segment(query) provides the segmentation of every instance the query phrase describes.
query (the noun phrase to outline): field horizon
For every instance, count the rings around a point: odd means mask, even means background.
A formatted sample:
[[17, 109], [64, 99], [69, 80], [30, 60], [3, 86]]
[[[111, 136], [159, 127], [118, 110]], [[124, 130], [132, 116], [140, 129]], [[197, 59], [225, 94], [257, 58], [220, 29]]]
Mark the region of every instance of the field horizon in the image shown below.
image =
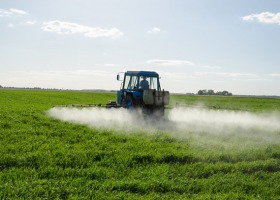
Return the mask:
[[[116, 90], [100, 89], [96, 88], [86, 89], [74, 89], [68, 88], [70, 89], [49, 88], [33, 87], [24, 87], [2, 86], [1, 88], [0, 86], [0, 90], [25, 90], [30, 91], [28, 90], [41, 91], [53, 91], [80, 92], [84, 92], [103, 93], [113, 93], [118, 91]], [[268, 98], [280, 98], [280, 96], [271, 94], [273, 95], [258, 94], [260, 95], [254, 94], [232, 94], [231, 97], [245, 97]], [[201, 96], [216, 96], [221, 97], [226, 95], [198, 95], [197, 93], [183, 92], [179, 93], [170, 91], [170, 94], [175, 95], [194, 96], [194, 95]]]

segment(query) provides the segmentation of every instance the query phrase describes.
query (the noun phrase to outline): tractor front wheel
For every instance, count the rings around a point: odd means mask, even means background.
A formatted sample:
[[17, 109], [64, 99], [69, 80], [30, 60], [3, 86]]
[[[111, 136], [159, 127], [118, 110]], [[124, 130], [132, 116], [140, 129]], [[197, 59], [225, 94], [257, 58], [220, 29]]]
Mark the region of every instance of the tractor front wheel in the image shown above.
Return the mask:
[[124, 106], [128, 108], [134, 107], [133, 106], [133, 100], [131, 96], [130, 95], [126, 95], [122, 101], [122, 106]]

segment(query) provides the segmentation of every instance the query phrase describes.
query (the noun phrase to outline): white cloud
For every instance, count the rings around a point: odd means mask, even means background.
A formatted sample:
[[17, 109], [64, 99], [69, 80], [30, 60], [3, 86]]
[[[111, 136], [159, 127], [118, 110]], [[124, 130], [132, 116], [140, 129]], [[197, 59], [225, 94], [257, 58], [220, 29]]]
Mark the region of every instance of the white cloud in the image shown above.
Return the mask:
[[147, 32], [150, 33], [157, 33], [161, 31], [161, 29], [157, 27], [153, 27], [152, 29]]
[[249, 16], [244, 16], [241, 18], [245, 21], [253, 21], [254, 19], [253, 15], [247, 15]]
[[185, 60], [170, 60], [156, 59], [152, 59], [154, 60], [149, 60], [145, 62], [148, 64], [152, 64], [166, 66], [171, 66], [186, 65], [194, 66], [195, 64], [192, 62]]
[[11, 23], [10, 24], [9, 22], [8, 27], [11, 28], [15, 27], [15, 25]]
[[10, 9], [6, 10], [8, 9], [0, 9], [0, 17], [8, 17], [17, 16], [26, 15], [29, 13], [27, 12], [22, 10], [11, 8]]
[[26, 21], [25, 23], [29, 25], [33, 25], [37, 23], [37, 21]]
[[25, 11], [17, 9], [11, 8], [10, 7], [10, 11], [15, 14], [22, 15], [26, 15], [29, 14]]
[[164, 77], [164, 79], [168, 79], [176, 82], [181, 82], [186, 80], [187, 79], [192, 79], [196, 77], [192, 75], [193, 74], [182, 72], [176, 72], [160, 71], [156, 71], [162, 76], [160, 77]]
[[220, 72], [196, 72], [195, 75], [200, 76], [216, 76], [223, 77], [240, 78], [247, 78], [254, 79], [259, 77], [258, 75], [249, 73], [236, 73]]
[[273, 74], [268, 74], [269, 76], [274, 77], [280, 77], [280, 73], [271, 73]]
[[110, 64], [104, 64], [104, 67], [117, 67], [118, 65], [117, 64], [113, 64], [109, 63]]
[[276, 24], [280, 25], [280, 12], [276, 13], [267, 12], [263, 12], [258, 14], [253, 14], [242, 17], [243, 20], [246, 21], [252, 21], [256, 20], [260, 22], [260, 23], [271, 24]]
[[81, 34], [87, 37], [94, 38], [104, 37], [115, 38], [122, 36], [124, 34], [119, 29], [115, 28], [108, 29], [104, 29], [97, 27], [91, 27], [78, 24], [74, 23], [66, 22], [56, 20], [54, 21], [44, 22], [42, 28], [43, 31], [50, 32], [54, 32], [60, 34]]
[[218, 66], [202, 65], [201, 66], [201, 67], [209, 70], [215, 70], [222, 69], [222, 67]]

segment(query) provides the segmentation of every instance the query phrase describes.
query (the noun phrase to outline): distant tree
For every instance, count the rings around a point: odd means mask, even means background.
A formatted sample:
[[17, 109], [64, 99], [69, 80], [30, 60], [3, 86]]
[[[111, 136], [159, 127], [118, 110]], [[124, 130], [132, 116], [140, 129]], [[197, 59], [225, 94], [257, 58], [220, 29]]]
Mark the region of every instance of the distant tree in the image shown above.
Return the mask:
[[208, 91], [205, 89], [203, 90], [199, 90], [197, 94], [200, 95], [208, 95]]
[[199, 90], [197, 94], [199, 95], [203, 95], [203, 91], [201, 90]]
[[215, 94], [214, 90], [210, 89], [208, 91], [208, 95], [215, 95]]
[[3, 88], [1, 84], [0, 87], [1, 88]]
[[203, 90], [202, 90], [204, 95], [208, 95], [208, 91], [205, 89]]
[[216, 95], [231, 96], [232, 96], [232, 93], [229, 92], [225, 90], [223, 91], [216, 92]]
[[215, 92], [215, 91], [211, 89], [205, 90], [206, 89], [202, 90], [199, 90], [197, 94], [200, 95], [215, 95], [228, 96], [232, 96], [232, 93], [229, 92], [225, 90], [223, 91], [219, 91]]

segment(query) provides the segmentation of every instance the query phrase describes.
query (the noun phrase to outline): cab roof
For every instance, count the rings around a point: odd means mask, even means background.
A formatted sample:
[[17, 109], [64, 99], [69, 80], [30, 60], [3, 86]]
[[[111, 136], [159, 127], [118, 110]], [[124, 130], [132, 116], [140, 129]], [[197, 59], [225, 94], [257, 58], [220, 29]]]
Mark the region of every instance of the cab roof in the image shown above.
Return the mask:
[[153, 71], [128, 71], [124, 73], [127, 75], [142, 76], [154, 77], [158, 77], [159, 76], [158, 73], [157, 73]]

